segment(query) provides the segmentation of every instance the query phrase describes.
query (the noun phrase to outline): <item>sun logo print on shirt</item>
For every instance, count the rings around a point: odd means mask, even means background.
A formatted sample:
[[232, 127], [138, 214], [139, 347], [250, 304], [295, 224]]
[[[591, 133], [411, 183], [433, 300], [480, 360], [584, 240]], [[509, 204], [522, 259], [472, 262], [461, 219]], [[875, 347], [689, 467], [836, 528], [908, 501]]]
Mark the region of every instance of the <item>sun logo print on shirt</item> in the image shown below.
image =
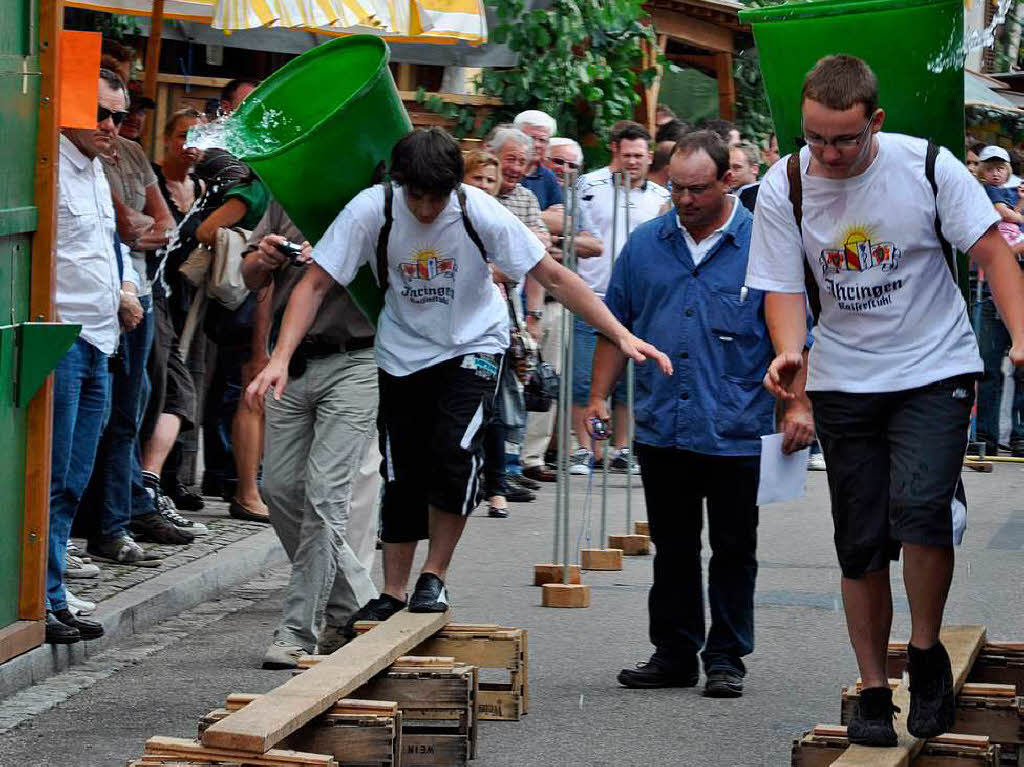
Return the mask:
[[431, 281], [438, 277], [453, 279], [456, 271], [456, 263], [454, 258], [444, 257], [439, 247], [420, 246], [412, 251], [412, 260], [399, 263], [399, 270], [404, 283], [408, 284], [414, 280]]
[[864, 272], [879, 266], [883, 272], [895, 271], [899, 266], [902, 251], [891, 242], [876, 242], [870, 229], [862, 226], [855, 226], [847, 230], [841, 237], [841, 246], [836, 248], [826, 248], [821, 251], [819, 262], [823, 275], [836, 274], [843, 272]]

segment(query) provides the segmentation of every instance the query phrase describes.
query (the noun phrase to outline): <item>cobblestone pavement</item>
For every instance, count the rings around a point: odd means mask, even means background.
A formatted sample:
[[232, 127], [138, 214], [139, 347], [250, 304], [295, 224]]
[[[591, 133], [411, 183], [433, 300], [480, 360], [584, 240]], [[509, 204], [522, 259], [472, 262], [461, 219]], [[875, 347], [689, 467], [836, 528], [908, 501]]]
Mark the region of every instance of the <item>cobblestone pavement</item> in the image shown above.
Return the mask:
[[[164, 557], [163, 563], [157, 567], [142, 567], [116, 564], [94, 559], [93, 563], [100, 567], [100, 572], [96, 577], [69, 579], [68, 585], [76, 596], [94, 602], [99, 602], [108, 599], [116, 594], [171, 570], [213, 553], [231, 544], [267, 529], [267, 523], [241, 521], [228, 516], [228, 503], [206, 498], [204, 510], [197, 512], [186, 512], [184, 516], [203, 523], [209, 528], [209, 534], [197, 537], [191, 545], [161, 545], [142, 543], [143, 547]], [[81, 550], [85, 550], [86, 542], [81, 539], [73, 539]]]

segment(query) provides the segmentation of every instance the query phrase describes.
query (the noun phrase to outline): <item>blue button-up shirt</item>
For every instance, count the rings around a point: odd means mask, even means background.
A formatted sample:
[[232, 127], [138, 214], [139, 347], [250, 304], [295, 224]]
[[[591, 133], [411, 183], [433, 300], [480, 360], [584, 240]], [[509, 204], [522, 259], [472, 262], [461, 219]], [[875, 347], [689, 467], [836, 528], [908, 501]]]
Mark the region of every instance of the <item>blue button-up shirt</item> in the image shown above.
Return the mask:
[[734, 199], [736, 210], [721, 239], [698, 265], [694, 264], [673, 210], [642, 225], [631, 234], [615, 264], [605, 299], [610, 310], [629, 330], [669, 355], [675, 371], [667, 378], [653, 363], [635, 367], [636, 440], [645, 445], [683, 449], [703, 454], [737, 456], [760, 455], [760, 436], [774, 432], [774, 400], [762, 386], [762, 379], [772, 359], [774, 350], [763, 317], [764, 292], [744, 287], [752, 222], [752, 215]]
[[555, 204], [563, 204], [563, 196], [560, 184], [551, 170], [538, 163], [536, 170], [533, 174], [524, 176], [521, 181], [522, 185], [534, 193], [538, 200], [539, 206], [542, 211]]

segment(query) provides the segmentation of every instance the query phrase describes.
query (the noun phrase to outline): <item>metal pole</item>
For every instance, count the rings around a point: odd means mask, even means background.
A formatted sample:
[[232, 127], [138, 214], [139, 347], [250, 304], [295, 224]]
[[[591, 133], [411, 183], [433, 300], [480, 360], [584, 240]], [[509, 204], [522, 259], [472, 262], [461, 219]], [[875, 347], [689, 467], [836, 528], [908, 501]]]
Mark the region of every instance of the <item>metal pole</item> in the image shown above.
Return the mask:
[[[565, 410], [561, 421], [560, 448], [565, 445], [564, 452], [566, 459], [564, 469], [565, 482], [564, 487], [562, 534], [563, 554], [563, 584], [571, 583], [569, 546], [570, 510], [570, 478], [568, 464], [568, 447], [571, 436], [571, 413], [572, 397], [571, 386], [563, 386], [559, 388], [564, 391]], [[573, 366], [573, 342], [574, 330], [572, 313], [563, 308], [563, 322], [567, 330], [563, 338], [563, 359], [566, 363], [562, 370], [571, 373]], [[563, 265], [575, 271], [575, 224], [570, 222], [567, 232], [563, 229]], [[567, 170], [568, 187], [566, 201], [567, 209], [572, 211], [572, 221], [576, 220], [578, 200], [574, 180]]]
[[[626, 500], [626, 535], [632, 534], [632, 486], [633, 444], [635, 427], [633, 418], [634, 406], [635, 367], [633, 359], [629, 359], [626, 366], [627, 388], [627, 435]], [[625, 217], [625, 232], [627, 241], [630, 234], [630, 216], [632, 181], [625, 173], [625, 190], [626, 194]]]
[[[607, 500], [608, 478], [608, 444], [604, 444], [603, 448], [601, 498], [600, 523], [600, 537], [602, 548], [607, 546]], [[619, 175], [616, 171], [612, 175], [613, 186], [612, 231], [611, 259], [614, 266], [616, 255], [617, 226], [619, 203]]]
[[[566, 470], [567, 461], [567, 446], [562, 437], [562, 426], [566, 417], [566, 388], [564, 384], [566, 371], [566, 336], [567, 332], [566, 314], [563, 310], [559, 327], [560, 339], [560, 357], [559, 361], [562, 377], [556, 409], [559, 433], [556, 463], [556, 486], [552, 564], [559, 564], [559, 543], [561, 535], [561, 527], [563, 488], [569, 479]], [[568, 215], [568, 207], [566, 207], [563, 218], [562, 263], [566, 263], [567, 243], [565, 237]], [[569, 176], [567, 172], [562, 176], [563, 200], [567, 199], [569, 184]]]

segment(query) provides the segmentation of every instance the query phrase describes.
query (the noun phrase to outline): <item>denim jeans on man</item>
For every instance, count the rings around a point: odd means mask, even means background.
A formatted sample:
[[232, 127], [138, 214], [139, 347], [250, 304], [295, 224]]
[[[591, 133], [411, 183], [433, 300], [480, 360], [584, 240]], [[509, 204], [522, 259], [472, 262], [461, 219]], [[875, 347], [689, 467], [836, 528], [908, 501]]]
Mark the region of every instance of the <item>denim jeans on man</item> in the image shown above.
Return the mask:
[[86, 527], [89, 540], [95, 543], [118, 539], [128, 534], [128, 524], [131, 518], [155, 511], [153, 501], [146, 492], [142, 479], [138, 440], [139, 429], [150, 387], [146, 366], [153, 342], [155, 326], [152, 310], [152, 296], [138, 296], [143, 309], [143, 319], [137, 327], [124, 335], [123, 358], [111, 371], [111, 401], [109, 417], [98, 448], [92, 477], [82, 502], [82, 514], [90, 514]]
[[[1004, 388], [1003, 363], [1011, 346], [1010, 335], [998, 313], [990, 294], [986, 289], [976, 311], [978, 326], [976, 330], [980, 353], [984, 363], [985, 371], [978, 387], [977, 414], [977, 441], [985, 442], [990, 452], [998, 445], [1000, 433], [1000, 419], [1002, 396]], [[1013, 374], [1013, 388], [1010, 445], [1013, 450], [1024, 450], [1024, 371], [1017, 367]]]
[[64, 574], [66, 547], [75, 513], [91, 476], [97, 449], [107, 416], [110, 394], [109, 357], [79, 337], [55, 369], [50, 510], [50, 529], [47, 580], [47, 605], [49, 610], [57, 611], [66, 608]]

